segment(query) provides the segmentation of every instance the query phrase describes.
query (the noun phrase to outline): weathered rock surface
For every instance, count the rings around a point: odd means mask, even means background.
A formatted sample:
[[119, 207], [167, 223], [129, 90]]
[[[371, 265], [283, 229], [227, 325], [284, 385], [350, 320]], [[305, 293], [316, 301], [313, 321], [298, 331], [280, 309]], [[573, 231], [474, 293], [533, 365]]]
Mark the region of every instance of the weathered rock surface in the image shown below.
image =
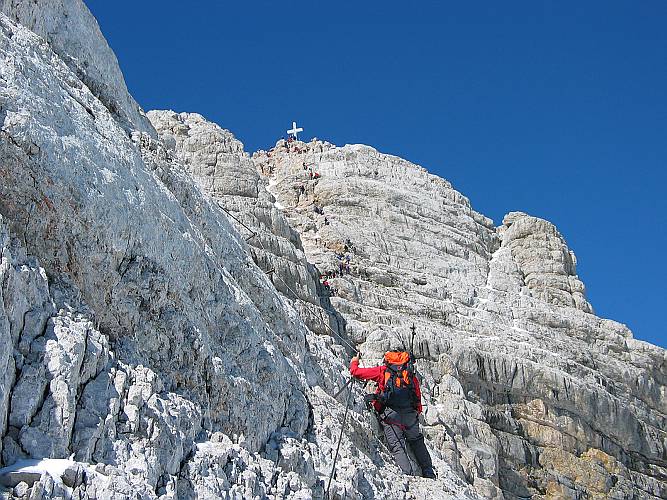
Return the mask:
[[[0, 1], [0, 446], [2, 494], [20, 498], [323, 498], [345, 412], [345, 396], [331, 397], [344, 383], [349, 354], [358, 346], [366, 363], [375, 363], [386, 348], [413, 344], [424, 386], [426, 432], [439, 476], [437, 482], [401, 476], [380, 441], [372, 418], [362, 406], [360, 387], [354, 386], [332, 490], [333, 498], [667, 498], [666, 351], [634, 339], [626, 326], [595, 316], [576, 273], [576, 259], [552, 223], [518, 212], [509, 213], [500, 227], [471, 208], [469, 201], [447, 182], [406, 161], [361, 145], [338, 147], [322, 141], [284, 143], [250, 157], [231, 133], [193, 113], [150, 112], [151, 125], [127, 92], [115, 58], [82, 1]], [[320, 284], [320, 274], [328, 274], [334, 296]], [[408, 330], [415, 323], [414, 343]]]
[[164, 143], [171, 146], [174, 154], [206, 193], [214, 200], [232, 217], [232, 221], [248, 243], [254, 261], [270, 278], [275, 287], [285, 296], [290, 299], [311, 331], [321, 334], [344, 335], [344, 329], [340, 316], [331, 308], [326, 290], [321, 286], [316, 269], [306, 259], [301, 240], [297, 232], [290, 227], [284, 214], [275, 205], [275, 199], [267, 190], [267, 179], [256, 172], [254, 165], [248, 154], [243, 152], [243, 145], [228, 131], [204, 119], [201, 115], [163, 111], [150, 111], [148, 116]]
[[[336, 275], [331, 281], [338, 294], [330, 300], [347, 321], [349, 332], [370, 360], [377, 360], [385, 349], [410, 342], [410, 325], [416, 324], [415, 350], [429, 400], [426, 416], [431, 442], [449, 455], [450, 461], [484, 496], [564, 498], [661, 498], [667, 495], [666, 351], [633, 338], [626, 326], [594, 316], [576, 272], [576, 259], [553, 224], [519, 212], [510, 213], [498, 228], [470, 207], [469, 201], [443, 180], [406, 161], [360, 145], [337, 147], [321, 141], [286, 143], [280, 140], [274, 149], [253, 155], [258, 171], [268, 173], [270, 190], [302, 236], [307, 257], [322, 271]], [[303, 185], [307, 196], [295, 195]]]
[[155, 135], [145, 115], [129, 93], [115, 55], [107, 43], [99, 28], [98, 24], [82, 0], [0, 0], [0, 11], [16, 22], [23, 25], [46, 40], [52, 49], [104, 105], [127, 131], [134, 129]]
[[[86, 471], [80, 485], [76, 474], [58, 475], [39, 468], [39, 481], [16, 483], [11, 495], [50, 498], [72, 494], [84, 498], [188, 498], [196, 495], [202, 498], [322, 498], [346, 408], [330, 396], [343, 385], [347, 359], [336, 314], [332, 311], [300, 249], [299, 239], [276, 210], [260, 206], [254, 215], [275, 218], [276, 226], [257, 221], [266, 242], [275, 241], [265, 259], [282, 263], [281, 276], [302, 272], [306, 283], [296, 298], [280, 293], [253, 260], [261, 261], [215, 201], [205, 196], [170, 149], [140, 129], [128, 135], [125, 121], [107, 108], [45, 40], [0, 13], [0, 279], [2, 298], [0, 305], [0, 422], [2, 426], [2, 465], [11, 465], [20, 460], [71, 459]], [[364, 412], [357, 389], [341, 444], [341, 456], [332, 489], [339, 498], [424, 498], [436, 489], [443, 498], [476, 496], [436, 453], [440, 480], [403, 479], [374, 435], [372, 418]], [[318, 328], [307, 328], [304, 311], [316, 311], [322, 315]], [[254, 176], [254, 165], [246, 160], [245, 167]], [[257, 198], [270, 199], [268, 193], [257, 191]]]

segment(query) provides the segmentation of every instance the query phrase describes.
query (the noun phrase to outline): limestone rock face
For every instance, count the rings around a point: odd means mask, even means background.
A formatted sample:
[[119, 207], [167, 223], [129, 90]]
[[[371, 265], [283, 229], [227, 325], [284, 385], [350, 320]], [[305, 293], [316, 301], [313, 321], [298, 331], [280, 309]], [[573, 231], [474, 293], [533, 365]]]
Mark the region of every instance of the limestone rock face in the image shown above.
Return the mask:
[[[0, 1], [0, 467], [0, 495], [21, 498], [324, 498], [331, 472], [331, 499], [521, 498], [667, 498], [667, 358], [664, 350], [633, 339], [626, 326], [594, 315], [576, 271], [576, 259], [552, 223], [516, 211], [497, 228], [446, 181], [409, 162], [360, 145], [337, 147], [324, 141], [284, 142], [250, 157], [231, 133], [195, 114], [151, 111], [149, 123], [128, 94], [116, 61], [82, 1]], [[378, 363], [385, 349], [412, 348], [423, 383], [425, 432], [439, 477], [435, 482], [401, 475], [380, 439], [376, 422], [363, 405], [361, 384], [333, 398], [346, 381], [348, 357], [358, 348], [366, 365]]]
[[[301, 233], [307, 257], [324, 273], [331, 273], [336, 295], [330, 300], [346, 321], [350, 334], [372, 365], [386, 349], [412, 345], [423, 380], [427, 402], [425, 417], [431, 443], [442, 451], [451, 463], [484, 497], [527, 498], [661, 498], [667, 495], [667, 435], [665, 421], [667, 359], [664, 350], [633, 339], [626, 326], [594, 316], [576, 272], [576, 259], [553, 224], [516, 211], [507, 215], [499, 228], [471, 208], [468, 200], [443, 180], [406, 161], [360, 145], [337, 147], [320, 141], [279, 143], [271, 150], [253, 155], [258, 170], [269, 177], [268, 187], [294, 227]], [[416, 335], [412, 340], [410, 328], [414, 323]]]
[[[128, 135], [123, 119], [110, 111], [44, 39], [0, 13], [0, 304], [0, 428], [2, 440], [0, 482], [11, 483], [11, 495], [50, 499], [70, 495], [95, 498], [221, 498], [323, 498], [345, 412], [345, 403], [331, 397], [345, 382], [347, 354], [342, 330], [302, 252], [297, 234], [289, 229], [265, 189], [256, 189], [257, 210], [243, 209], [261, 235], [266, 259], [248, 245], [219, 203], [240, 195], [231, 189], [227, 198], [206, 196], [174, 153], [176, 139], [163, 142], [138, 129]], [[426, 498], [435, 488], [445, 498], [477, 497], [434, 450], [440, 477], [437, 482], [400, 477], [385, 448], [375, 438], [372, 418], [365, 412], [357, 386], [340, 444], [341, 454], [330, 491], [338, 497]], [[305, 281], [296, 298], [280, 292], [256, 263], [279, 262], [282, 279], [294, 272]], [[64, 460], [85, 474], [53, 472], [51, 460]], [[246, 155], [237, 153], [248, 178], [260, 179]], [[319, 332], [308, 328], [304, 311], [320, 313]], [[27, 463], [18, 483], [10, 478]]]
[[275, 287], [287, 298], [291, 300], [310, 330], [320, 334], [344, 336], [342, 319], [331, 307], [326, 290], [322, 287], [316, 269], [307, 261], [299, 234], [291, 228], [283, 212], [275, 206], [275, 198], [268, 192], [267, 178], [257, 172], [248, 154], [243, 152], [243, 145], [228, 131], [204, 119], [201, 115], [184, 113], [177, 114], [169, 111], [150, 111], [148, 116], [165, 144], [172, 145], [174, 154], [205, 192], [228, 213], [239, 232], [244, 235], [255, 263], [267, 273]]
[[584, 285], [576, 275], [576, 258], [573, 252], [568, 249], [562, 237], [554, 226], [547, 221], [526, 215], [520, 212], [512, 212], [505, 217], [499, 231], [503, 249], [507, 248], [512, 261], [516, 264], [516, 269], [520, 274], [527, 293], [553, 305], [570, 306], [586, 312], [593, 312], [590, 304], [586, 301]]
[[155, 134], [139, 106], [129, 94], [115, 55], [108, 45], [96, 21], [82, 0], [0, 0], [0, 11], [16, 22], [23, 25], [46, 40], [52, 49], [117, 119], [127, 130], [136, 129], [153, 135]]

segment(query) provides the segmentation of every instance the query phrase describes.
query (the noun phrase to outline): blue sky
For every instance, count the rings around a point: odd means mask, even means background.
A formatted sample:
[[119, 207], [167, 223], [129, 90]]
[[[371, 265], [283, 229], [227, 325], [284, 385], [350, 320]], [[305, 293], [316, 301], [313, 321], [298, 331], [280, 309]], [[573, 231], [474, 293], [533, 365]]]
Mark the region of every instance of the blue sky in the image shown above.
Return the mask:
[[667, 272], [665, 263], [667, 210], [667, 4], [664, 0], [624, 1], [593, 1], [347, 2], [216, 2], [86, 0], [119, 60], [130, 90], [143, 108], [198, 112], [232, 131], [250, 151], [271, 146], [296, 119], [305, 129], [304, 138], [316, 136], [338, 144], [363, 143], [406, 158], [451, 181], [454, 187], [470, 198], [474, 208], [500, 223], [504, 214], [517, 209], [554, 222], [578, 257], [578, 270], [597, 314], [628, 324], [637, 338], [667, 347], [667, 331], [662, 320], [667, 304]]

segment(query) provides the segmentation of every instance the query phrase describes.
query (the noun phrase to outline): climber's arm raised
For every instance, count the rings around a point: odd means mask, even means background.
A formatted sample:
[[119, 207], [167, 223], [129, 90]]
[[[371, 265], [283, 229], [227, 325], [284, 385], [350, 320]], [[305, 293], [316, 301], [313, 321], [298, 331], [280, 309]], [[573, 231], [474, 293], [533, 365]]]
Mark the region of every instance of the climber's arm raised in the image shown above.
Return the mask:
[[382, 379], [382, 375], [384, 370], [384, 366], [379, 366], [368, 368], [359, 368], [359, 362], [358, 357], [354, 356], [352, 359], [350, 365], [350, 374], [356, 378], [367, 380], [373, 380], [379, 384]]

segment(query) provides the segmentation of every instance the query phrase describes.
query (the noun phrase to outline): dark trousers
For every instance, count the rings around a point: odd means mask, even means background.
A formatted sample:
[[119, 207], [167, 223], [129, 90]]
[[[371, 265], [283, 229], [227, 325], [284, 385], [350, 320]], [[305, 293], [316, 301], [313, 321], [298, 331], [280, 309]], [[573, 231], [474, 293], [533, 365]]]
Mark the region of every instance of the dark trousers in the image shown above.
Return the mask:
[[419, 471], [414, 471], [407, 453], [407, 443], [422, 470], [422, 474], [433, 471], [432, 461], [429, 453], [425, 445], [423, 436], [420, 431], [417, 411], [409, 409], [395, 411], [390, 408], [386, 408], [382, 415], [383, 429], [388, 446], [397, 464], [405, 474], [418, 475]]

